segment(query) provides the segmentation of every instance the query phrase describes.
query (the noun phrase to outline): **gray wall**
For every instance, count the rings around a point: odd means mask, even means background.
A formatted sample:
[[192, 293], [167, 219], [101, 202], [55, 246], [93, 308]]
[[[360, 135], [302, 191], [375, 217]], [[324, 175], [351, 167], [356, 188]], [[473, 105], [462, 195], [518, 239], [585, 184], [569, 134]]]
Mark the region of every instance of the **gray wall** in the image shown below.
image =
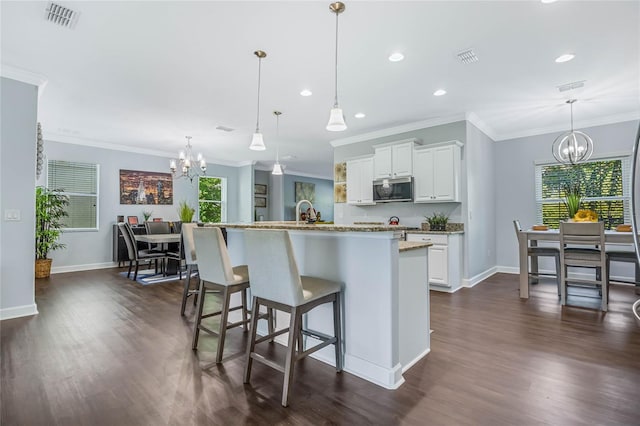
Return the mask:
[[[283, 180], [283, 194], [284, 220], [295, 220], [295, 182], [303, 182], [315, 184], [315, 200], [313, 203], [315, 210], [321, 212], [321, 219], [324, 221], [333, 221], [333, 181], [329, 180], [292, 175], [285, 174]], [[300, 206], [305, 210], [309, 206]]]
[[[77, 145], [49, 141], [45, 141], [45, 153], [48, 160], [64, 160], [99, 164], [99, 231], [65, 232], [60, 241], [67, 244], [67, 248], [53, 252], [53, 267], [56, 272], [108, 266], [112, 263], [112, 227], [118, 215], [137, 216], [142, 221], [142, 210], [153, 210], [153, 217], [160, 217], [166, 220], [178, 220], [177, 206], [180, 201], [185, 200], [195, 207], [198, 199], [197, 181], [191, 182], [185, 179], [174, 180], [174, 205], [121, 205], [119, 199], [119, 169], [168, 172], [168, 159], [163, 157]], [[238, 221], [239, 201], [238, 168], [212, 164], [207, 164], [207, 176], [223, 177], [227, 179], [227, 222]], [[46, 176], [44, 172], [38, 184], [46, 185]]]
[[270, 185], [268, 189], [269, 193], [268, 202], [269, 220], [273, 220], [280, 221], [284, 220], [284, 191], [283, 187], [284, 183], [284, 175], [277, 175], [269, 174], [269, 179]]
[[255, 207], [256, 216], [258, 219], [261, 215], [264, 221], [270, 220], [269, 210], [271, 202], [272, 190], [270, 182], [270, 178], [271, 172], [267, 171], [259, 170], [255, 170], [254, 175], [254, 184], [261, 184], [267, 186], [267, 208], [261, 208]]
[[254, 221], [255, 214], [254, 207], [254, 170], [253, 165], [238, 167], [238, 209], [237, 218], [233, 220], [228, 218], [227, 222], [242, 222], [249, 223]]
[[[536, 222], [535, 188], [535, 161], [552, 160], [551, 147], [553, 140], [558, 136], [559, 132], [501, 141], [495, 144], [496, 190], [496, 206], [495, 210], [497, 239], [496, 243], [497, 253], [496, 264], [501, 267], [514, 268], [518, 266], [517, 242], [512, 221], [519, 218], [523, 227], [528, 227]], [[605, 156], [611, 154], [631, 153], [639, 122], [635, 120], [626, 122], [580, 129], [592, 137], [594, 144], [594, 156]], [[631, 276], [631, 271], [624, 271], [617, 265], [612, 265], [612, 275]], [[543, 264], [542, 268], [550, 269]]]
[[[6, 78], [0, 78], [1, 109], [0, 114], [1, 129], [0, 136], [0, 211], [3, 219], [0, 226], [0, 319], [37, 313], [34, 297], [35, 219], [35, 176], [37, 101], [38, 87]], [[21, 221], [4, 221], [4, 214], [6, 209], [20, 210]]]

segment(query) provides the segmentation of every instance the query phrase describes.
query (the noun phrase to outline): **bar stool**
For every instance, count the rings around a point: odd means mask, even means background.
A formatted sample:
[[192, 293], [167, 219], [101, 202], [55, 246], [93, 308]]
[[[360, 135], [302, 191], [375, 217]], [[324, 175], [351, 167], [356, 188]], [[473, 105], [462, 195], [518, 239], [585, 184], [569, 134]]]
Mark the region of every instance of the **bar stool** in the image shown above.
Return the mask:
[[[284, 373], [282, 404], [285, 408], [288, 404], [288, 396], [292, 383], [295, 362], [320, 349], [331, 344], [335, 344], [336, 372], [342, 371], [341, 306], [341, 283], [314, 277], [300, 276], [288, 232], [284, 230], [266, 230], [246, 229], [245, 234], [245, 252], [251, 277], [252, 309], [251, 339], [247, 350], [244, 383], [249, 383], [253, 359]], [[319, 332], [302, 329], [302, 315], [315, 307], [327, 303], [333, 303], [333, 316], [334, 336], [328, 336]], [[260, 305], [290, 313], [290, 323], [288, 328], [271, 333], [256, 340], [258, 314]], [[289, 331], [286, 360], [284, 367], [255, 352], [255, 345]], [[307, 350], [303, 346], [303, 335], [313, 337], [323, 342]]]
[[196, 283], [196, 287], [192, 290], [190, 287], [191, 276], [194, 270], [197, 270], [196, 254], [193, 233], [193, 229], [198, 225], [195, 223], [183, 223], [181, 229], [182, 238], [185, 263], [187, 267], [186, 277], [183, 291], [181, 307], [181, 316], [183, 316], [185, 310], [187, 298], [194, 295], [193, 304], [196, 305], [196, 298], [199, 292], [198, 289], [199, 287]]
[[616, 280], [616, 282], [622, 282], [626, 283], [635, 284], [636, 288], [636, 293], [640, 292], [640, 265], [638, 264], [638, 260], [634, 251], [623, 251], [614, 250], [606, 252], [606, 259], [607, 281], [608, 283], [610, 280], [610, 262], [619, 262], [634, 263], [635, 267], [635, 281], [628, 281]]
[[[246, 294], [249, 287], [249, 276], [246, 264], [232, 267], [224, 240], [220, 229], [216, 227], [198, 227], [192, 230], [198, 264], [200, 283], [196, 318], [194, 326], [192, 349], [197, 350], [200, 329], [219, 338], [215, 363], [220, 363], [222, 360], [226, 330], [249, 323]], [[221, 310], [203, 315], [203, 310], [207, 290], [220, 291], [222, 304]], [[201, 324], [203, 318], [220, 315], [220, 324], [218, 333]], [[229, 311], [242, 310], [242, 320], [234, 323], [228, 324]], [[229, 307], [231, 294], [241, 292], [242, 302], [240, 306]]]
[[[558, 295], [559, 297], [561, 296], [560, 251], [557, 247], [549, 247], [527, 246], [528, 257], [532, 257], [532, 260], [541, 257], [554, 257], [555, 261], [556, 274], [542, 274], [538, 272], [534, 273], [529, 273], [529, 276], [533, 278], [537, 278], [541, 276], [552, 276], [556, 278]], [[517, 237], [522, 230], [519, 220], [514, 220], [513, 222]]]

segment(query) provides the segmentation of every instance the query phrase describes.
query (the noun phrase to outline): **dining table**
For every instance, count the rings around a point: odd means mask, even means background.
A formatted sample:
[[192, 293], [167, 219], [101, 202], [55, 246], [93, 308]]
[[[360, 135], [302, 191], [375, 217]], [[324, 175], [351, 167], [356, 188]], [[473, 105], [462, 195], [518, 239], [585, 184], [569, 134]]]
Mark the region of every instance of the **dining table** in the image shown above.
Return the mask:
[[[528, 229], [518, 233], [519, 253], [519, 290], [520, 298], [526, 299], [529, 298], [529, 276], [528, 249], [530, 243], [532, 247], [537, 246], [538, 241], [551, 241], [559, 243], [560, 239], [559, 229], [539, 230]], [[633, 234], [630, 232], [621, 232], [613, 230], [605, 230], [605, 244], [609, 243], [614, 244], [626, 244], [633, 247]], [[537, 258], [533, 257], [531, 261], [531, 265], [532, 273], [538, 273], [538, 265]]]
[[[181, 238], [181, 234], [177, 233], [170, 233], [166, 234], [153, 234], [135, 235], [136, 242], [143, 242], [151, 244], [158, 244], [162, 246], [163, 250], [167, 250], [168, 244], [175, 243], [180, 243]], [[180, 265], [178, 260], [170, 258], [166, 268], [164, 265], [165, 261], [163, 257], [163, 268], [162, 266], [163, 276], [174, 275], [179, 272]]]

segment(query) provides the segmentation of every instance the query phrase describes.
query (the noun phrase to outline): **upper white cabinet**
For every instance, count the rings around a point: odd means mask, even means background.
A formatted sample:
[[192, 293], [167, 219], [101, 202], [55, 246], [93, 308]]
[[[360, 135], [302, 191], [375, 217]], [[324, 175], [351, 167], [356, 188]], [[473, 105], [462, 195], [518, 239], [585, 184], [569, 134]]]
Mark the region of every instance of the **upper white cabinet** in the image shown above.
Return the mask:
[[460, 202], [459, 193], [461, 151], [462, 143], [455, 141], [415, 149], [413, 154], [414, 202]]
[[373, 200], [373, 157], [364, 158], [347, 161], [347, 204], [371, 205], [375, 204]]
[[374, 179], [392, 178], [409, 177], [413, 175], [413, 158], [414, 146], [421, 141], [414, 139], [409, 139], [388, 144], [380, 145], [375, 147], [374, 166]]

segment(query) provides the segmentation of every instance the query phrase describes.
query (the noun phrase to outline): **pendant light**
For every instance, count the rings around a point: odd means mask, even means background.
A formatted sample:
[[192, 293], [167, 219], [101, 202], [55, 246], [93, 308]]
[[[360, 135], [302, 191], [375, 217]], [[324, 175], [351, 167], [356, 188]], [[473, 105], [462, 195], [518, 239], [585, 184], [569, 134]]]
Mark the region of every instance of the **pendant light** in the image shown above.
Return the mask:
[[283, 171], [281, 166], [279, 162], [279, 117], [283, 113], [279, 111], [274, 111], [273, 114], [275, 115], [277, 124], [276, 131], [276, 161], [273, 168], [272, 174], [275, 175], [283, 175]]
[[329, 121], [326, 127], [327, 131], [343, 131], [347, 129], [342, 110], [339, 106], [338, 101], [338, 17], [345, 9], [345, 5], [341, 2], [330, 3], [330, 9], [336, 16], [336, 26], [335, 49], [335, 95], [333, 108], [331, 109], [330, 114]]
[[574, 99], [565, 101], [570, 105], [571, 115], [571, 130], [562, 134], [555, 139], [552, 146], [552, 151], [556, 160], [561, 163], [574, 165], [578, 163], [588, 161], [593, 152], [593, 141], [588, 135], [582, 132], [574, 130], [573, 123], [573, 104], [578, 100]]
[[257, 151], [264, 151], [266, 148], [264, 143], [262, 134], [259, 128], [260, 102], [261, 73], [261, 62], [267, 55], [264, 51], [258, 50], [253, 53], [258, 57], [259, 66], [258, 67], [258, 77], [257, 100], [257, 108], [256, 129], [253, 135], [251, 143], [249, 149]]

